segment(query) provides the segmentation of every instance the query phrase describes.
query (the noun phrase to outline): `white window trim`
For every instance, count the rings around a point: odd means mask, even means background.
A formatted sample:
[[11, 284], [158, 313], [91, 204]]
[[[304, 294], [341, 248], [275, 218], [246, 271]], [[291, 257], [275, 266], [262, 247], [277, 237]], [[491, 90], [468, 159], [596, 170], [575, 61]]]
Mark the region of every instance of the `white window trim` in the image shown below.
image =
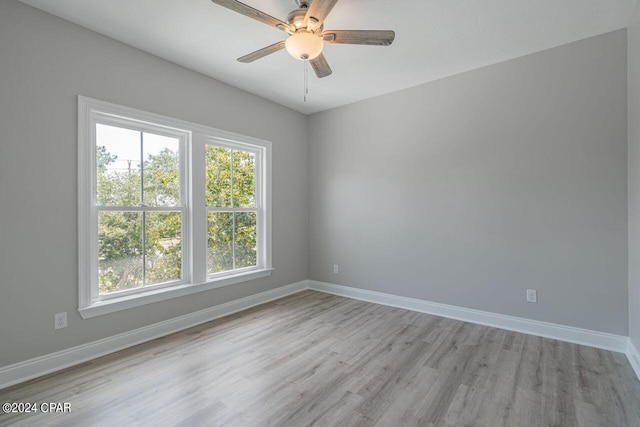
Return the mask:
[[[78, 246], [79, 276], [78, 311], [84, 319], [243, 282], [271, 275], [272, 270], [271, 195], [271, 142], [163, 116], [86, 97], [78, 96]], [[95, 189], [95, 140], [94, 131], [96, 118], [116, 122], [122, 118], [127, 122], [137, 122], [142, 128], [149, 124], [152, 129], [165, 128], [167, 132], [182, 137], [183, 163], [182, 202], [186, 212], [183, 228], [183, 277], [181, 281], [150, 287], [146, 290], [101, 298], [96, 296], [92, 276], [97, 270], [97, 217], [94, 197]], [[204, 201], [205, 189], [205, 144], [226, 145], [259, 153], [262, 162], [255, 162], [265, 190], [258, 195], [263, 214], [259, 228], [258, 245], [258, 266], [207, 276], [206, 256], [207, 252], [206, 206]], [[198, 239], [193, 236], [204, 236]]]

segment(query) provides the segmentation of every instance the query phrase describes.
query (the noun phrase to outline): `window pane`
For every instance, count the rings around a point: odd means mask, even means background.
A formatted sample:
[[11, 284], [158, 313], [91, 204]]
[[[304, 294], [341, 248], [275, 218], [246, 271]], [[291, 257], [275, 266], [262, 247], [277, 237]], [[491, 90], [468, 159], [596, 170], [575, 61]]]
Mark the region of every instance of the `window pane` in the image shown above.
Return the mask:
[[241, 212], [236, 214], [235, 219], [235, 268], [241, 268], [255, 266], [257, 262], [256, 251], [257, 242], [256, 223], [256, 212]]
[[117, 291], [139, 287], [143, 284], [142, 228], [142, 212], [100, 212], [98, 219], [98, 272], [99, 294], [102, 295]]
[[145, 261], [146, 265], [145, 280], [145, 286], [172, 281], [180, 280], [182, 276], [181, 263], [181, 231], [182, 221], [180, 212], [147, 212], [145, 215], [145, 230], [146, 236], [145, 240], [146, 254]]
[[96, 133], [97, 199], [98, 205], [119, 206], [136, 206], [140, 204], [141, 196], [140, 162], [141, 158], [140, 132], [132, 130], [101, 124], [96, 124]]
[[148, 133], [143, 133], [143, 154], [144, 162], [143, 167], [144, 189], [144, 204], [148, 206], [180, 206], [180, 198], [179, 149], [179, 139]]
[[208, 215], [208, 252], [207, 269], [210, 274], [233, 269], [233, 213], [225, 212], [210, 212]]
[[233, 201], [234, 207], [245, 208], [250, 208], [255, 207], [255, 155], [252, 153], [234, 150], [233, 155], [233, 180], [232, 184], [233, 192]]
[[212, 207], [231, 207], [231, 150], [215, 146], [207, 145], [206, 150], [206, 205]]

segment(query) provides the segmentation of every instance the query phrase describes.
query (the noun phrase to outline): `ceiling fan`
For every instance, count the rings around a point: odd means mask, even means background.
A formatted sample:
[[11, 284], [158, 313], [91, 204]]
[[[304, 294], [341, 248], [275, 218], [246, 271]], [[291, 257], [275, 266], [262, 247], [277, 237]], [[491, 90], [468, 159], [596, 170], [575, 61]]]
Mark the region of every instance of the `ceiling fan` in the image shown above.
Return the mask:
[[287, 33], [287, 39], [261, 49], [238, 58], [238, 62], [249, 63], [268, 55], [284, 49], [297, 60], [308, 60], [318, 78], [325, 77], [333, 73], [322, 52], [324, 44], [347, 44], [387, 46], [393, 43], [395, 36], [394, 31], [384, 30], [323, 30], [323, 22], [338, 0], [296, 0], [298, 7], [287, 15], [287, 22], [282, 21], [239, 1], [233, 0], [212, 0], [212, 2], [259, 21]]

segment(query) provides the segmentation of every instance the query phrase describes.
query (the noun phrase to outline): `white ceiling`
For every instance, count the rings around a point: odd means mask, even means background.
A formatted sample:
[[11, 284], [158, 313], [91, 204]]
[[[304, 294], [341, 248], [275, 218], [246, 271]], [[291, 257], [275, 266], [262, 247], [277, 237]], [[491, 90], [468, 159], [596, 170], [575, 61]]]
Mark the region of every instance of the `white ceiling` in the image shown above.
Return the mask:
[[[310, 72], [308, 101], [303, 103], [303, 64], [282, 51], [249, 64], [238, 63], [235, 58], [283, 39], [286, 34], [205, 0], [20, 0], [25, 3], [239, 88], [308, 114], [409, 87], [607, 32], [626, 27], [639, 0], [340, 0], [324, 23], [326, 29], [390, 29], [396, 32], [395, 42], [389, 47], [342, 45], [326, 45], [324, 52], [334, 74], [319, 80]], [[244, 2], [282, 20], [296, 7], [294, 0], [245, 0]]]

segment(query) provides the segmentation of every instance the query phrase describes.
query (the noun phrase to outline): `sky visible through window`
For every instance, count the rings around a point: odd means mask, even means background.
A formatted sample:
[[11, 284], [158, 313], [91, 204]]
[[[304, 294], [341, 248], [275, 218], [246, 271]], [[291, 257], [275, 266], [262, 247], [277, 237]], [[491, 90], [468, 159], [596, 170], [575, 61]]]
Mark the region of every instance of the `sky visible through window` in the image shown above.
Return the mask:
[[[101, 124], [96, 124], [96, 134], [97, 146], [104, 146], [109, 154], [116, 156], [116, 160], [105, 167], [109, 171], [125, 171], [129, 169], [136, 170], [140, 168], [141, 155], [140, 138], [141, 131], [133, 130]], [[175, 153], [178, 152], [178, 139], [175, 138], [144, 132], [144, 159], [148, 159], [149, 155], [158, 155], [165, 149], [169, 149]]]

